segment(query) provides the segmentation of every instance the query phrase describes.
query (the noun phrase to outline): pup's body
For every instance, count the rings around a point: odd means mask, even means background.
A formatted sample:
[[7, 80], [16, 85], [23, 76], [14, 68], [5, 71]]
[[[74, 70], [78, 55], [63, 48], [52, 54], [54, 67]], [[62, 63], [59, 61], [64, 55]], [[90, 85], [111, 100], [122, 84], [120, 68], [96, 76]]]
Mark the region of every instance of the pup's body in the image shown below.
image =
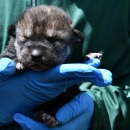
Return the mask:
[[[18, 70], [31, 69], [37, 71], [43, 71], [55, 66], [59, 64], [66, 63], [70, 56], [73, 49], [74, 44], [83, 41], [83, 36], [81, 32], [77, 30], [72, 27], [72, 22], [71, 20], [62, 9], [53, 6], [49, 6], [41, 5], [43, 6], [39, 6], [33, 7], [24, 11], [24, 12], [19, 19], [16, 24], [9, 26], [8, 31], [9, 35], [10, 33], [10, 38], [9, 43], [6, 48], [4, 52], [0, 54], [0, 58], [4, 57], [8, 57], [12, 59], [16, 64], [17, 71]], [[58, 123], [53, 117], [59, 106], [59, 104], [63, 104], [69, 101], [73, 97], [77, 94], [79, 93], [78, 86], [73, 89], [72, 88], [74, 87], [70, 88], [69, 89], [69, 95], [68, 92], [63, 94], [52, 103], [51, 101], [39, 109], [35, 109], [43, 112], [36, 112], [36, 114], [34, 114], [33, 119], [40, 121], [42, 121], [48, 125], [51, 126], [56, 126]], [[87, 56], [88, 59], [92, 57], [98, 57], [102, 56], [98, 53], [94, 53]], [[49, 116], [44, 113], [44, 108], [46, 108], [47, 112], [51, 114], [53, 115]], [[50, 105], [51, 103], [51, 108], [55, 108], [50, 110]], [[61, 98], [65, 100], [62, 102]], [[74, 93], [70, 93], [73, 92], [74, 90]], [[55, 106], [57, 107], [52, 107]]]

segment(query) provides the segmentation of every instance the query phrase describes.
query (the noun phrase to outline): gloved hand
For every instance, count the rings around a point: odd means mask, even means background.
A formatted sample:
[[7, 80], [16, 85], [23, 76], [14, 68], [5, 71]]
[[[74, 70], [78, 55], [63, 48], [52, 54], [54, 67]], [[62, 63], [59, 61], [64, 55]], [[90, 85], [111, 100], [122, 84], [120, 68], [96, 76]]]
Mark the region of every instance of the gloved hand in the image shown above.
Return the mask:
[[93, 115], [94, 109], [94, 103], [92, 97], [86, 92], [82, 93], [81, 93], [78, 95], [71, 101], [67, 104], [60, 108], [56, 115], [56, 119], [63, 125], [61, 125], [54, 127], [47, 127], [44, 123], [36, 122], [31, 119], [27, 116], [25, 116], [21, 114], [18, 113], [14, 115], [14, 120], [20, 125], [23, 130], [67, 130], [65, 129], [72, 130], [88, 130], [90, 125], [91, 125], [91, 120]]
[[54, 98], [62, 92], [66, 90], [66, 88], [74, 84], [80, 83], [83, 82], [91, 82], [96, 85], [99, 86], [106, 86], [112, 83], [112, 75], [110, 71], [103, 69], [96, 69], [94, 66], [100, 63], [100, 61], [94, 58], [90, 65], [87, 65], [87, 62], [83, 64], [67, 64], [59, 65], [47, 71], [43, 72], [28, 71], [20, 73], [21, 74], [13, 74], [15, 71], [15, 65], [13, 61], [7, 58], [2, 58], [4, 59], [0, 59], [0, 112], [0, 126], [5, 126], [3, 125], [9, 124], [13, 122], [13, 115], [16, 113], [26, 114], [27, 113], [35, 107], [48, 101]]

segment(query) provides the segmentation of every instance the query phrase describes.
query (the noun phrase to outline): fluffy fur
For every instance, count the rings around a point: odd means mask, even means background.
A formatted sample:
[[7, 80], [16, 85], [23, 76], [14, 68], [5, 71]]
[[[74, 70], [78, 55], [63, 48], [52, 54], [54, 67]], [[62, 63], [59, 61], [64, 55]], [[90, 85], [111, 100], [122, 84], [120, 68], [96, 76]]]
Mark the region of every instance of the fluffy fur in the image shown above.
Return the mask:
[[[65, 63], [69, 61], [68, 60], [72, 52], [74, 44], [76, 43], [80, 43], [84, 39], [83, 34], [79, 31], [73, 28], [71, 20], [63, 10], [54, 6], [50, 6], [42, 5], [43, 6], [38, 6], [30, 8], [24, 11], [18, 20], [17, 23], [12, 25], [8, 27], [8, 32], [10, 36], [10, 39], [8, 44], [6, 48], [2, 54], [0, 54], [0, 58], [4, 57], [8, 57], [12, 59], [16, 64], [16, 66], [17, 70], [21, 70], [30, 69], [37, 71], [43, 71], [53, 67], [59, 64]], [[54, 100], [42, 105], [34, 110], [34, 114], [32, 118], [35, 120], [43, 122], [49, 126], [54, 126], [58, 125], [58, 123], [53, 116], [55, 116], [55, 114], [59, 107], [66, 103], [70, 100], [81, 91], [78, 90], [78, 84], [77, 87], [73, 86], [68, 89], [66, 93], [63, 93], [60, 95], [55, 99]], [[102, 55], [98, 53], [92, 53], [88, 55], [81, 60], [85, 60], [94, 57], [99, 57]], [[50, 115], [46, 114], [49, 113]]]
[[16, 24], [9, 26], [8, 31], [11, 37], [10, 38], [9, 44], [6, 48], [4, 52], [0, 55], [0, 58], [4, 57], [8, 57], [14, 60], [16, 64], [17, 69], [19, 70], [27, 68], [30, 69], [37, 71], [41, 71], [55, 66], [62, 63], [65, 63], [68, 59], [72, 51], [73, 47], [74, 44], [79, 42], [83, 40], [83, 34], [79, 31], [77, 30], [72, 27], [72, 21], [62, 9], [53, 6], [49, 6], [41, 5], [43, 6], [38, 6], [30, 8], [24, 11], [22, 15], [20, 17]]

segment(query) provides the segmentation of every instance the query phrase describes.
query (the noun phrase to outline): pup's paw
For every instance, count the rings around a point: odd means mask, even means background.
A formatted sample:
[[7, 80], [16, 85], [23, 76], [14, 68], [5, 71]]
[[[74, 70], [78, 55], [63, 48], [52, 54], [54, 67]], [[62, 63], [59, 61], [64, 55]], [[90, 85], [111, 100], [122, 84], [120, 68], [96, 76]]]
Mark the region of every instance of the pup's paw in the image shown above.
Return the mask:
[[32, 119], [36, 121], [44, 122], [44, 124], [46, 124], [48, 126], [53, 127], [58, 125], [58, 121], [52, 116], [48, 114], [43, 111], [36, 111], [38, 112], [34, 113]]
[[23, 64], [19, 62], [17, 63], [16, 64], [16, 69], [19, 70], [23, 70], [24, 68]]
[[48, 113], [43, 113], [42, 115], [42, 119], [44, 123], [48, 126], [53, 127], [58, 125], [58, 121], [52, 116], [47, 114]]
[[101, 59], [102, 58], [102, 54], [100, 53], [90, 53], [84, 56], [80, 59], [80, 62], [84, 62], [90, 59], [96, 58]]
[[90, 53], [84, 57], [88, 57], [89, 59], [96, 58], [101, 59], [102, 55], [101, 53]]

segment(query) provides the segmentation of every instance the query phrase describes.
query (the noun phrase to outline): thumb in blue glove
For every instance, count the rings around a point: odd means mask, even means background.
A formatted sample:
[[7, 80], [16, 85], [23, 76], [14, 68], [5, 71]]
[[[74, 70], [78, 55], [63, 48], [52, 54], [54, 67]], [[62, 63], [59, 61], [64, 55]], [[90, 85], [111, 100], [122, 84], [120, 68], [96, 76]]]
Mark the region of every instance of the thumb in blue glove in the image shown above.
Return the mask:
[[0, 60], [0, 80], [6, 79], [12, 75], [16, 70], [16, 69], [14, 61], [10, 60], [12, 59], [7, 58], [3, 58], [1, 59]]
[[91, 120], [93, 115], [94, 109], [94, 105], [93, 100], [89, 94], [85, 92], [78, 95], [71, 101], [60, 109], [59, 110], [56, 115], [57, 120], [63, 125], [61, 125], [54, 127], [48, 127], [44, 124], [39, 122], [36, 122], [31, 119], [27, 116], [25, 116], [21, 114], [18, 113], [14, 115], [14, 120], [20, 125], [23, 130], [67, 130], [65, 129], [72, 130], [88, 130], [91, 124]]

